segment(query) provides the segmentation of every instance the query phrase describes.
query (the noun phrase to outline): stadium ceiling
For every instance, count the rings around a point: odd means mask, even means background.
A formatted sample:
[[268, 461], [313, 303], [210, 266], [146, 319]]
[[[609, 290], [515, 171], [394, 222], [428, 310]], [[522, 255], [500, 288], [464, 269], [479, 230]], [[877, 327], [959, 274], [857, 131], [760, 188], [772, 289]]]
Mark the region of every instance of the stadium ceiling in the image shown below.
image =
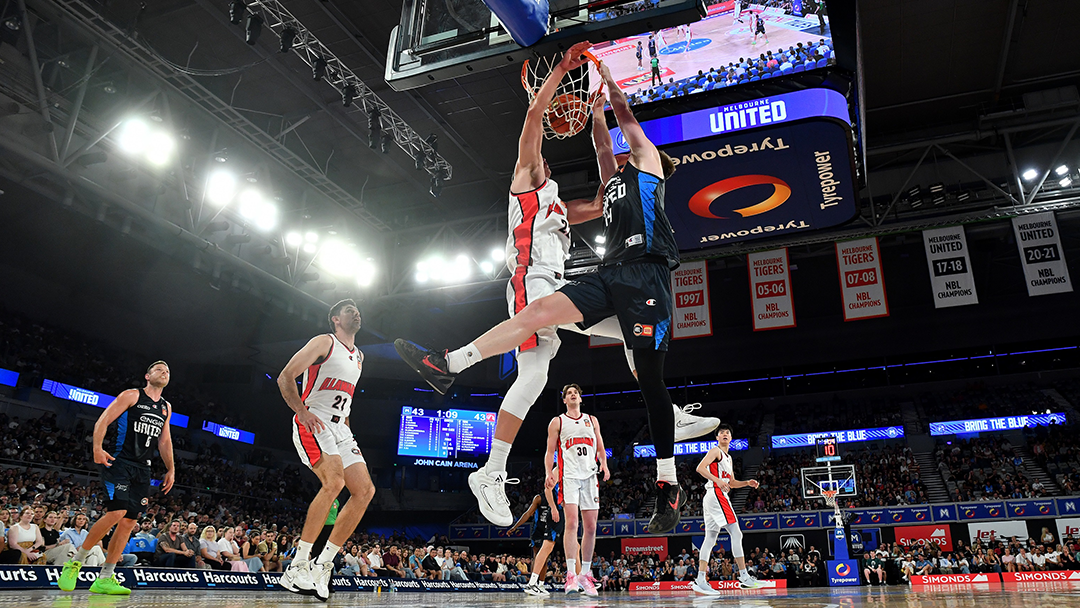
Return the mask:
[[[131, 233], [146, 224], [188, 241], [196, 269], [218, 282], [223, 276], [292, 311], [317, 306], [341, 295], [395, 296], [418, 293], [411, 281], [417, 252], [481, 245], [478, 256], [505, 239], [505, 199], [526, 99], [519, 81], [519, 66], [509, 66], [405, 92], [394, 92], [383, 80], [388, 39], [401, 14], [401, 2], [296, 0], [287, 6], [292, 16], [422, 140], [438, 137], [438, 153], [454, 173], [433, 198], [428, 169], [398, 146], [371, 146], [366, 102], [343, 105], [341, 87], [312, 79], [312, 66], [297, 52], [280, 53], [279, 35], [285, 24], [269, 19], [258, 39], [247, 45], [245, 23], [230, 23], [230, 3], [219, 0], [109, 0], [24, 0], [11, 0], [3, 17], [19, 20], [22, 30], [0, 47], [5, 64], [0, 92], [19, 105], [0, 110], [0, 142], [0, 176], [22, 182]], [[1080, 7], [1072, 0], [984, 2], [921, 0], [860, 3], [870, 192], [896, 201], [905, 174], [933, 157], [964, 159], [1014, 145], [999, 135], [1006, 124], [1028, 143], [1058, 145], [1076, 124], [1076, 104], [1032, 110], [1039, 92], [1074, 86], [1079, 81], [1071, 43]], [[278, 233], [265, 235], [226, 214], [227, 230], [204, 201], [200, 177], [223, 149], [243, 174], [272, 189], [282, 208]], [[348, 235], [384, 272], [376, 290], [367, 292], [335, 282], [284, 243], [284, 231], [295, 228]], [[128, 110], [156, 115], [185, 138], [183, 146], [193, 149], [164, 175], [120, 163], [107, 135]], [[547, 144], [544, 151], [566, 192], [587, 191], [594, 172], [590, 142], [582, 137]], [[503, 281], [481, 279], [464, 298], [498, 293]], [[879, 219], [871, 209], [863, 222], [872, 229]], [[100, 149], [110, 156], [98, 165], [91, 153]], [[971, 181], [990, 181], [1001, 176], [976, 173]]]

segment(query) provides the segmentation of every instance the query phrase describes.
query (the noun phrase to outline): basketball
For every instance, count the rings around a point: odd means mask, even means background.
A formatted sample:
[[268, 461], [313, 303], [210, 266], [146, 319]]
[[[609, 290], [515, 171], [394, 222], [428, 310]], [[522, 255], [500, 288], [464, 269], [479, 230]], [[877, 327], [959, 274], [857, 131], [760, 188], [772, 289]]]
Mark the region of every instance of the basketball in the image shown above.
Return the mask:
[[583, 128], [589, 110], [588, 105], [577, 96], [572, 94], [562, 94], [555, 97], [545, 115], [549, 126], [552, 130], [561, 135], [574, 135]]

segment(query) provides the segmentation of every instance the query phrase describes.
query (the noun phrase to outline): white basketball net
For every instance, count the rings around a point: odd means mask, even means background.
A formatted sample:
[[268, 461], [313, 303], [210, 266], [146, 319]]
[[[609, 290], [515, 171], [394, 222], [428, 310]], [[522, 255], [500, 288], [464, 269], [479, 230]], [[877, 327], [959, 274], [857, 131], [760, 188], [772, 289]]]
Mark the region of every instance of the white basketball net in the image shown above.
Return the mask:
[[[563, 139], [571, 137], [581, 132], [588, 122], [593, 102], [602, 90], [598, 85], [593, 92], [589, 93], [588, 63], [572, 71], [561, 80], [545, 113], [543, 122], [545, 139]], [[531, 104], [545, 79], [562, 59], [562, 53], [551, 57], [540, 57], [525, 61], [522, 70], [522, 82]]]

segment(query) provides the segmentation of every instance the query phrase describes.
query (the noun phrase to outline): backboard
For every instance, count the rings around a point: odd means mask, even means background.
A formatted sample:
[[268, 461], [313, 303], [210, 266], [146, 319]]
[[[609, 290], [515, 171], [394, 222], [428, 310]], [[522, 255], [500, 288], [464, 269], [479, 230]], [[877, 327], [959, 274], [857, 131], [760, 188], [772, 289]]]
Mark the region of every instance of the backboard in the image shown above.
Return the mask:
[[400, 91], [508, 65], [520, 66], [525, 59], [558, 53], [581, 41], [590, 40], [594, 44], [696, 21], [706, 14], [704, 0], [549, 0], [549, 34], [527, 49], [516, 44], [482, 0], [404, 0], [400, 24], [391, 32], [384, 80], [394, 89]]
[[846, 497], [856, 496], [858, 492], [854, 465], [834, 465], [830, 466], [810, 467], [802, 468], [800, 472], [802, 491], [802, 496], [807, 499], [822, 499], [822, 490], [837, 490], [839, 499]]

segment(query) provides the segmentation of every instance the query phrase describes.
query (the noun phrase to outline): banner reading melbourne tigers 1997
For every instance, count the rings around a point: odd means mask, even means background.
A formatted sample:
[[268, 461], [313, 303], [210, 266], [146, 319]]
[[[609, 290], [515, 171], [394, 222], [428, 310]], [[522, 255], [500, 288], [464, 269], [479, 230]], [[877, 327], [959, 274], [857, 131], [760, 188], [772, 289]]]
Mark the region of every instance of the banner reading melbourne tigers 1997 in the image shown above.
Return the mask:
[[1018, 248], [1020, 253], [1029, 296], [1034, 296], [1073, 291], [1060, 241], [1060, 236], [1053, 211], [1014, 217], [1012, 221]]
[[747, 254], [747, 261], [752, 301], [754, 331], [792, 327], [796, 325], [793, 307], [787, 249], [780, 249]]
[[671, 272], [671, 280], [674, 309], [672, 338], [677, 339], [712, 335], [708, 275], [705, 261], [696, 261], [682, 263], [677, 269]]
[[934, 296], [935, 308], [941, 308], [979, 303], [971, 268], [965, 232], [962, 225], [944, 228], [924, 231], [923, 236]]
[[876, 237], [835, 243], [839, 275], [842, 291], [845, 321], [888, 316], [889, 314], [880, 261], [880, 250]]

